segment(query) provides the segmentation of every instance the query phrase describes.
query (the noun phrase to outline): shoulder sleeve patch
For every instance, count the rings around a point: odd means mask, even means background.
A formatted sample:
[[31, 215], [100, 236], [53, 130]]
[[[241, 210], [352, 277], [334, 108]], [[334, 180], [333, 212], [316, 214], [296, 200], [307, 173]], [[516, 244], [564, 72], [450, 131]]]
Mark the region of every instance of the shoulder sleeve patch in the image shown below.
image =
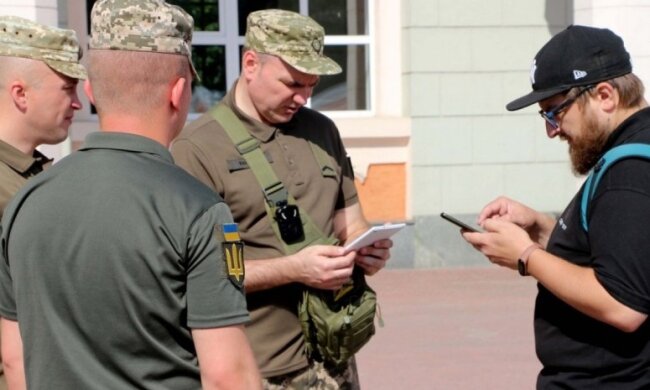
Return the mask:
[[227, 274], [230, 281], [239, 289], [243, 289], [244, 285], [245, 270], [244, 263], [244, 245], [240, 238], [237, 223], [227, 223], [215, 226], [215, 233], [217, 241], [221, 243], [223, 251]]

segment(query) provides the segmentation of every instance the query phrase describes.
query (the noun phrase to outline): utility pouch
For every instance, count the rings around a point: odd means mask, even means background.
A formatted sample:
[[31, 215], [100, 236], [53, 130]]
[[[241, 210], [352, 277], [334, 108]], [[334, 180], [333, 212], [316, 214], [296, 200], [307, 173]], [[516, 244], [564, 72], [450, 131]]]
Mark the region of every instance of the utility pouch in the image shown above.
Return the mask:
[[275, 209], [275, 219], [277, 222], [280, 235], [283, 241], [288, 244], [292, 244], [300, 241], [304, 239], [304, 233], [303, 226], [298, 207], [295, 205], [290, 205], [286, 201], [282, 202], [279, 202]]
[[358, 272], [350, 291], [339, 297], [336, 292], [312, 289], [305, 290], [299, 309], [299, 317], [305, 338], [306, 350], [313, 358], [339, 366], [343, 365], [370, 340], [375, 333], [375, 318], [377, 307], [377, 295], [366, 283], [362, 272]]

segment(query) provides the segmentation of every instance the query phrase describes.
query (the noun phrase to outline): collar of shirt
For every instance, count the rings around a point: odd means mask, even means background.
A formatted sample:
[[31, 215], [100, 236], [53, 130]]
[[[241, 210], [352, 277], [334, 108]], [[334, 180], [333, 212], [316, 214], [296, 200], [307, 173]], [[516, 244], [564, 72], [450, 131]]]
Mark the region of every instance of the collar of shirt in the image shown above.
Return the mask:
[[104, 132], [100, 131], [91, 133], [86, 137], [84, 143], [80, 149], [80, 151], [96, 149], [109, 149], [126, 151], [131, 152], [145, 153], [159, 156], [162, 159], [173, 164], [173, 159], [170, 152], [161, 144], [151, 139], [141, 136], [132, 134], [116, 132]]
[[251, 135], [263, 143], [265, 143], [272, 139], [279, 127], [270, 126], [255, 119], [246, 114], [236, 105], [235, 98], [235, 87], [233, 86], [224, 97], [223, 102], [230, 108], [249, 131]]
[[636, 112], [626, 119], [611, 133], [603, 150], [603, 153], [608, 150], [616, 146], [626, 143], [633, 142], [637, 139], [641, 132], [648, 130], [648, 123], [650, 123], [650, 107], [646, 107]]
[[26, 154], [15, 148], [7, 143], [0, 140], [0, 161], [4, 163], [23, 176], [28, 176], [33, 169], [36, 169], [37, 173], [41, 171], [43, 167], [52, 162], [52, 159], [49, 159], [37, 150], [35, 150], [32, 156]]

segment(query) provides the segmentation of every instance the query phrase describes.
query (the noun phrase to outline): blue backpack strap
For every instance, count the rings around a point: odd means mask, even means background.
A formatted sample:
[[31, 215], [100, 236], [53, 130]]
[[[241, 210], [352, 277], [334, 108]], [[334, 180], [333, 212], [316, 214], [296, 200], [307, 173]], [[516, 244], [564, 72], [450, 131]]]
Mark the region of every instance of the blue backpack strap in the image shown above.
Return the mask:
[[598, 184], [606, 170], [613, 164], [622, 159], [633, 157], [637, 157], [650, 159], [650, 144], [643, 144], [633, 143], [631, 144], [626, 144], [615, 147], [608, 151], [597, 163], [588, 177], [585, 183], [581, 199], [581, 223], [584, 230], [588, 231], [587, 217], [588, 205], [593, 197]]

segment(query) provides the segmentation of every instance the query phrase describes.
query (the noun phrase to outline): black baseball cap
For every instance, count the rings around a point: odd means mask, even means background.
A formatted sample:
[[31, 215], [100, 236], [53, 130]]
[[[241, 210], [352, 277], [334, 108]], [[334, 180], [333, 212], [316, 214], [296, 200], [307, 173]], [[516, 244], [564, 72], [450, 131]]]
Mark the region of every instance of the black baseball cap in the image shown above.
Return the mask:
[[539, 50], [534, 59], [530, 74], [533, 91], [507, 104], [505, 108], [509, 111], [518, 110], [568, 90], [574, 87], [583, 86], [615, 78], [632, 72], [632, 67], [629, 54], [626, 50], [622, 39], [610, 30], [577, 25], [572, 25], [554, 36]]

